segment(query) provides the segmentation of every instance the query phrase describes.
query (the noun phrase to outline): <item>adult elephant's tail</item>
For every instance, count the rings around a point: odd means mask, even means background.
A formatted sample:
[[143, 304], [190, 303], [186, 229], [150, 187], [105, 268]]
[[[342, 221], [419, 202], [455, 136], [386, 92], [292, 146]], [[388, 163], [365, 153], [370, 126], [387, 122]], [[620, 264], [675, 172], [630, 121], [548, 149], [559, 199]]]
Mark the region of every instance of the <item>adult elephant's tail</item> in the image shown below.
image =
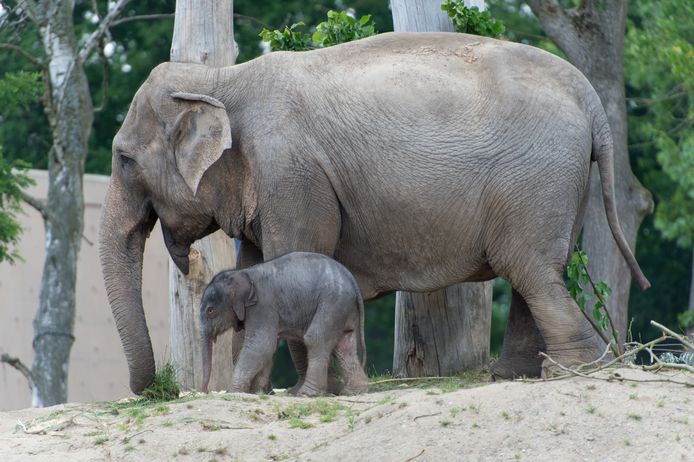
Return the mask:
[[630, 268], [635, 279], [643, 290], [652, 286], [643, 273], [631, 250], [620, 225], [617, 212], [616, 205], [614, 182], [614, 163], [613, 140], [605, 112], [596, 94], [595, 96], [598, 101], [594, 110], [592, 132], [593, 137], [592, 150], [593, 159], [597, 161], [601, 183], [603, 200], [609, 227], [618, 247]]

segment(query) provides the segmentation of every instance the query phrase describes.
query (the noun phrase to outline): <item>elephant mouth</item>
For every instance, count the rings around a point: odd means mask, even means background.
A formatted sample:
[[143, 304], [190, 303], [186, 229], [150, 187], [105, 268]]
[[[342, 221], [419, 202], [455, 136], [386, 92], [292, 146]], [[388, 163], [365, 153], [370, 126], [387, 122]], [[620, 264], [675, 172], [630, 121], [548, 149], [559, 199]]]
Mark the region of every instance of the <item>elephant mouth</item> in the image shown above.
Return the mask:
[[[195, 239], [194, 239], [189, 243], [182, 243], [176, 240], [173, 236], [171, 230], [162, 224], [162, 231], [165, 243], [171, 258], [178, 268], [184, 275], [188, 275], [190, 266], [189, 259], [190, 247]], [[219, 225], [212, 219], [207, 227], [196, 239], [200, 239], [219, 229]]]
[[189, 259], [190, 245], [183, 245], [175, 241], [170, 229], [162, 223], [162, 232], [166, 246], [171, 258], [180, 271], [185, 275], [188, 275], [189, 271]]
[[188, 275], [189, 271], [189, 261], [188, 252], [184, 255], [180, 254], [176, 254], [170, 251], [171, 258], [177, 267], [184, 275]]

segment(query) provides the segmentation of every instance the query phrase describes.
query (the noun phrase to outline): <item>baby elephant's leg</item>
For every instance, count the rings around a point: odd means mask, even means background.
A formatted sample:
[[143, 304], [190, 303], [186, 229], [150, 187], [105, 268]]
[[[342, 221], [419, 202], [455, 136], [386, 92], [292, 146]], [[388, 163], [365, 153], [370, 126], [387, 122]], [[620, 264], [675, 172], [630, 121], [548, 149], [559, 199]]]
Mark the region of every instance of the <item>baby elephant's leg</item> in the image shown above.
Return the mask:
[[244, 344], [233, 372], [231, 392], [243, 392], [248, 393], [253, 392], [253, 384], [259, 382], [257, 379], [267, 368], [268, 362], [271, 364], [277, 342], [276, 334], [271, 339], [269, 335], [262, 336], [258, 335], [249, 339], [247, 334]]
[[325, 333], [321, 329], [316, 327], [320, 323], [316, 323], [311, 326], [304, 336], [304, 342], [307, 352], [307, 359], [308, 363], [305, 378], [303, 383], [297, 392], [298, 395], [311, 396], [318, 396], [326, 393], [327, 389], [327, 381], [328, 367], [330, 360], [332, 351], [335, 345], [334, 339], [326, 338]]
[[296, 369], [298, 377], [297, 383], [287, 391], [291, 394], [297, 394], [303, 385], [306, 373], [308, 361], [306, 348], [302, 340], [291, 339], [287, 339], [287, 344], [291, 357]]
[[261, 371], [257, 375], [252, 384], [251, 389], [251, 393], [259, 393], [270, 394], [273, 392], [271, 382], [271, 376], [272, 368], [274, 361], [274, 352], [266, 361]]
[[340, 392], [343, 395], [350, 395], [364, 393], [368, 390], [368, 379], [358, 359], [357, 346], [357, 336], [355, 330], [344, 334], [335, 347], [334, 354], [343, 372], [344, 386]]

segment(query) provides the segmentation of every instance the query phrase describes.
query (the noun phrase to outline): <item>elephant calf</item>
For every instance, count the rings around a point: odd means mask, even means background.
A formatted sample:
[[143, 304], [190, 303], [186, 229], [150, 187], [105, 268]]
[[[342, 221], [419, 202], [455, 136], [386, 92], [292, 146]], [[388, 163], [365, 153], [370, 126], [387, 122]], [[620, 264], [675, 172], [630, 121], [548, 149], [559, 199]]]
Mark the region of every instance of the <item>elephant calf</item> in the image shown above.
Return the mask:
[[[336, 357], [344, 376], [345, 383], [340, 394], [353, 394], [365, 392], [367, 388], [367, 378], [363, 370], [366, 356], [363, 332], [363, 301], [358, 285], [350, 272], [335, 260], [320, 254], [301, 252], [295, 252], [243, 270], [227, 270], [216, 275], [205, 289], [200, 306], [200, 324], [203, 347], [203, 391], [207, 392], [210, 378], [213, 345], [218, 335], [232, 327], [236, 331], [245, 330], [245, 340], [233, 372], [232, 392], [255, 392], [268, 382], [278, 337], [304, 342], [306, 349], [307, 364], [296, 364], [300, 379], [294, 389], [301, 395], [312, 396], [326, 393], [328, 368], [332, 353]], [[361, 363], [358, 359], [357, 335], [362, 353]]]

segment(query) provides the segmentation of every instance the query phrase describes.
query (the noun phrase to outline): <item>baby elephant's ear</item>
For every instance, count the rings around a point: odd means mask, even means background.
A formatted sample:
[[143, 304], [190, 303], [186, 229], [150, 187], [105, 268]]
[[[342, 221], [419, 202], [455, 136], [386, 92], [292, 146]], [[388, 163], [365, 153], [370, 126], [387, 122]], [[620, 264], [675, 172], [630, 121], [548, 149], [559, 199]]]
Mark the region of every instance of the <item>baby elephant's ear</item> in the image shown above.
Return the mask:
[[218, 100], [210, 96], [178, 92], [171, 95], [174, 99], [185, 102], [185, 108], [176, 121], [172, 135], [174, 146], [174, 153], [177, 169], [194, 195], [196, 194], [200, 181], [208, 168], [218, 160], [226, 149], [231, 149], [232, 143], [229, 121], [224, 105]]
[[244, 321], [246, 314], [246, 308], [256, 305], [257, 299], [254, 285], [246, 273], [239, 273], [234, 279], [232, 285], [232, 294], [233, 299], [232, 304], [233, 309], [239, 321]]

